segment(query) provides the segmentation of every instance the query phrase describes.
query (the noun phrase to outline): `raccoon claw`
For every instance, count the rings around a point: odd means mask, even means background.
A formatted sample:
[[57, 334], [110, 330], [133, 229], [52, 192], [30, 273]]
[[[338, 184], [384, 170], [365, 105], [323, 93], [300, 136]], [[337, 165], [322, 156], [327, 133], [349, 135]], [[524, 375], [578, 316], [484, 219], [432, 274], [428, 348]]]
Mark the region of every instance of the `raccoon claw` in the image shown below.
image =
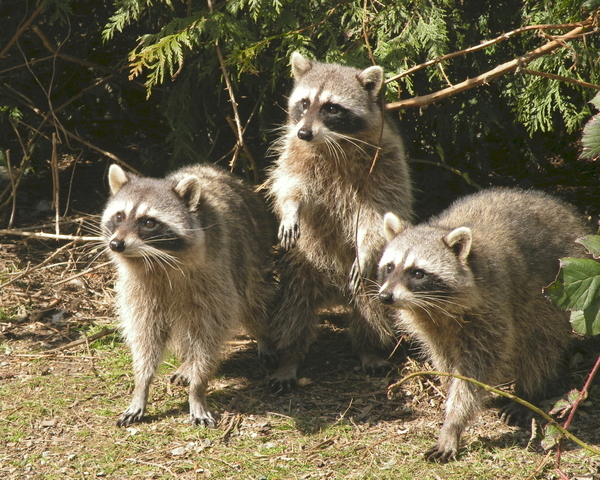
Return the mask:
[[134, 411], [130, 411], [127, 409], [116, 422], [116, 426], [122, 427], [130, 425], [130, 424], [140, 422], [143, 417], [144, 411], [140, 409]]
[[500, 409], [499, 414], [500, 420], [506, 424], [510, 426], [526, 426], [533, 416], [532, 412], [526, 407], [517, 403], [511, 402]]
[[185, 387], [189, 385], [189, 379], [184, 375], [180, 373], [176, 372], [170, 377], [170, 382], [171, 384]]
[[296, 378], [290, 378], [282, 379], [275, 377], [271, 377], [267, 383], [267, 387], [270, 392], [276, 394], [282, 395], [290, 392], [297, 389], [297, 382]]
[[294, 247], [300, 235], [300, 227], [299, 222], [295, 220], [291, 224], [291, 225], [286, 222], [282, 222], [279, 229], [278, 238], [280, 241], [281, 245], [284, 249], [288, 250]]
[[364, 364], [363, 369], [364, 374], [373, 377], [382, 377], [387, 375], [394, 367], [394, 365], [390, 363], [380, 359], [380, 363]]
[[435, 446], [427, 450], [424, 455], [425, 459], [430, 462], [442, 463], [446, 463], [456, 458], [456, 450], [452, 449], [447, 450], [442, 448], [436, 444]]
[[193, 425], [202, 427], [207, 428], [216, 428], [216, 421], [209, 412], [207, 412], [201, 415], [196, 415], [190, 414], [190, 423]]
[[358, 257], [354, 262], [351, 269], [350, 274], [350, 281], [349, 283], [351, 291], [356, 294], [359, 290], [362, 284], [364, 279], [368, 278], [369, 273], [371, 270], [372, 262], [365, 261], [360, 263]]

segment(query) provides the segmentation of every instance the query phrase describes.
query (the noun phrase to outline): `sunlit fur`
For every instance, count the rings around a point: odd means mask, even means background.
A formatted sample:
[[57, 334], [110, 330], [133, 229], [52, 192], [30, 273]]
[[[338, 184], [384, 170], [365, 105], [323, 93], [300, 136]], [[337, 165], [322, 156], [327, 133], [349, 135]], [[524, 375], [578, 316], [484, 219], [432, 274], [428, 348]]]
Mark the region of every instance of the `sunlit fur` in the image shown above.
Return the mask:
[[372, 372], [386, 366], [382, 358], [396, 342], [387, 310], [367, 295], [384, 242], [380, 227], [384, 213], [391, 210], [404, 219], [412, 218], [412, 190], [401, 138], [394, 124], [382, 110], [383, 70], [377, 66], [362, 70], [308, 60], [295, 52], [291, 60], [294, 85], [287, 110], [288, 120], [271, 150], [278, 155], [267, 181], [268, 193], [280, 222], [279, 237], [285, 252], [279, 265], [281, 289], [273, 319], [273, 332], [282, 362], [270, 381], [273, 389], [286, 389], [295, 384], [297, 364], [315, 338], [317, 321], [316, 310], [321, 301], [341, 297], [351, 305], [350, 322], [351, 337], [366, 371]]
[[[380, 300], [397, 310], [395, 317], [400, 327], [413, 334], [437, 370], [474, 378], [490, 385], [514, 381], [517, 395], [532, 402], [539, 401], [556, 378], [563, 353], [569, 342], [571, 332], [567, 314], [544, 297], [541, 290], [553, 281], [559, 269], [559, 258], [584, 255], [584, 249], [573, 240], [590, 232], [582, 218], [569, 206], [548, 195], [532, 191], [491, 189], [459, 200], [443, 213], [420, 225], [413, 226], [391, 215], [386, 215], [382, 230], [390, 240], [379, 262]], [[437, 444], [426, 453], [429, 460], [446, 461], [456, 456], [461, 433], [481, 406], [483, 392], [460, 380], [447, 380], [448, 394], [445, 419]], [[520, 412], [509, 405], [503, 413], [509, 420]]]
[[191, 423], [214, 427], [215, 421], [206, 404], [206, 386], [219, 365], [222, 345], [241, 323], [258, 342], [261, 353], [267, 356], [268, 336], [267, 317], [274, 293], [272, 247], [275, 241], [275, 225], [262, 200], [247, 186], [227, 172], [208, 165], [186, 167], [162, 179], [142, 178], [125, 172], [114, 164], [109, 171], [111, 194], [102, 217], [102, 232], [107, 250], [117, 270], [116, 297], [122, 332], [132, 352], [135, 382], [132, 402], [116, 423], [122, 426], [139, 421], [144, 415], [150, 384], [168, 344], [183, 362], [170, 381], [190, 385], [189, 402]]

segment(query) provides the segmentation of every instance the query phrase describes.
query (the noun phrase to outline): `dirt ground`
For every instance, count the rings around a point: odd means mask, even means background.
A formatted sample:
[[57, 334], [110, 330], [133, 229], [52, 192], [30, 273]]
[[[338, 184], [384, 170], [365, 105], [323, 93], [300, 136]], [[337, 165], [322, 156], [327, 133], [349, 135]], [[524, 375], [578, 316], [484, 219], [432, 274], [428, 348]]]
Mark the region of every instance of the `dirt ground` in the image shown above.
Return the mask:
[[[147, 421], [124, 431], [113, 424], [127, 404], [132, 382], [128, 353], [114, 329], [116, 322], [113, 310], [113, 272], [99, 244], [0, 234], [0, 478], [413, 478], [559, 478], [552, 456], [547, 455], [529, 430], [505, 426], [496, 418], [496, 409], [487, 408], [465, 434], [461, 459], [450, 466], [429, 465], [422, 460], [422, 452], [435, 441], [442, 419], [444, 393], [438, 379], [423, 377], [403, 385], [395, 399], [387, 398], [387, 387], [409, 372], [430, 369], [415, 354], [385, 378], [369, 378], [363, 374], [347, 340], [343, 316], [325, 316], [320, 336], [298, 374], [305, 386], [290, 395], [278, 396], [267, 393], [265, 385], [269, 372], [258, 363], [253, 342], [241, 332], [229, 345], [219, 376], [211, 383], [209, 402], [221, 418], [216, 432], [204, 435], [179, 423], [187, 416], [186, 393], [168, 384], [169, 364], [153, 384]], [[62, 234], [97, 235], [97, 218], [83, 212], [100, 212], [107, 190], [101, 181], [93, 188], [83, 185], [73, 189], [70, 214], [61, 227]], [[41, 179], [38, 187], [31, 183], [18, 199], [20, 228], [35, 227], [30, 230], [53, 232], [52, 216], [46, 206], [38, 203], [47, 198], [47, 182]], [[596, 379], [589, 398], [582, 404], [571, 429], [582, 441], [600, 447], [600, 388]], [[567, 479], [600, 479], [600, 460], [567, 441], [561, 461]], [[600, 350], [599, 340], [578, 341], [570, 354], [567, 385], [580, 389]], [[134, 457], [126, 458], [120, 452], [135, 445]]]

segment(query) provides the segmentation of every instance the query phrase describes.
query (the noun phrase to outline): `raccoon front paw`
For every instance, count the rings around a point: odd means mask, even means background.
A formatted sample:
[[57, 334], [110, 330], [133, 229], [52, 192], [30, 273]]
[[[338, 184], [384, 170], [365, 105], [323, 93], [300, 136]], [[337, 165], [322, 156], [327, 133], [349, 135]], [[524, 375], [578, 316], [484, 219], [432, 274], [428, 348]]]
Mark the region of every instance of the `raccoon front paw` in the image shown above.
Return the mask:
[[369, 355], [371, 354], [362, 356], [361, 360], [363, 372], [369, 376], [385, 376], [394, 368], [393, 364], [376, 355]]
[[190, 413], [190, 423], [193, 425], [200, 426], [206, 428], [216, 428], [216, 422], [210, 412], [206, 411], [198, 414], [194, 414]]
[[530, 422], [533, 415], [532, 411], [523, 405], [511, 401], [511, 402], [500, 409], [499, 414], [501, 421], [510, 426], [514, 426], [525, 427]]
[[131, 425], [129, 424], [140, 422], [143, 417], [144, 413], [144, 409], [137, 409], [131, 410], [133, 409], [128, 408], [121, 416], [115, 424], [120, 427]]
[[359, 262], [356, 258], [351, 268], [350, 275], [349, 284], [351, 292], [355, 293], [356, 295], [359, 291], [364, 279], [368, 278], [370, 272], [373, 264], [373, 262], [363, 261]]
[[176, 371], [170, 378], [170, 382], [171, 384], [185, 387], [189, 385], [189, 378], [184, 374], [178, 371]]
[[276, 369], [279, 364], [279, 356], [270, 349], [263, 346], [259, 343], [258, 350], [258, 354], [259, 360], [266, 368], [271, 369]]
[[424, 455], [426, 460], [430, 462], [443, 463], [456, 459], [457, 450], [452, 448], [444, 448], [437, 444], [435, 446], [427, 450]]
[[279, 229], [278, 238], [282, 247], [287, 250], [293, 248], [296, 244], [297, 240], [300, 236], [300, 230], [299, 219], [295, 218], [290, 221], [282, 220]]
[[267, 387], [270, 392], [276, 394], [280, 395], [292, 392], [292, 391], [297, 389], [297, 380], [295, 377], [289, 378], [279, 378], [274, 375], [267, 382]]

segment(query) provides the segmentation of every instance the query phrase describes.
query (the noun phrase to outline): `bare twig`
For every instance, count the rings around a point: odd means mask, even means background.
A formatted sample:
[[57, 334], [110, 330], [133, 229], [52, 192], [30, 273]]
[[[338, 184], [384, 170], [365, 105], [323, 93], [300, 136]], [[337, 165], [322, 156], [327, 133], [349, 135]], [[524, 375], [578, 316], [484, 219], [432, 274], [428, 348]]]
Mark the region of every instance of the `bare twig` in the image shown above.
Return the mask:
[[79, 236], [60, 234], [53, 234], [42, 232], [32, 232], [24, 230], [10, 229], [0, 229], [0, 235], [12, 235], [30, 237], [49, 238], [47, 239], [66, 240], [88, 242], [95, 242], [102, 241], [102, 237], [83, 236]]
[[97, 333], [90, 336], [85, 336], [82, 338], [71, 342], [65, 345], [48, 350], [44, 353], [48, 354], [52, 354], [76, 347], [83, 344], [87, 344], [94, 341], [98, 339], [112, 334], [116, 332], [117, 328], [108, 328], [104, 327], [101, 331]]
[[59, 171], [58, 164], [57, 141], [57, 136], [54, 131], [52, 134], [52, 146], [51, 167], [53, 186], [53, 198], [52, 207], [55, 211], [55, 229], [56, 235], [60, 235], [60, 208], [59, 204], [60, 196], [59, 190], [60, 188]]
[[571, 78], [549, 73], [543, 72], [527, 69], [522, 69], [522, 72], [529, 74], [547, 78], [577, 85], [584, 88], [589, 88], [593, 89], [600, 90], [600, 85], [594, 84]]
[[538, 25], [531, 25], [524, 27], [505, 33], [494, 39], [480, 43], [481, 44], [456, 52], [451, 53], [412, 67], [405, 71], [386, 80], [385, 83], [389, 83], [400, 79], [417, 71], [427, 67], [459, 56], [463, 56], [486, 48], [490, 46], [508, 39], [514, 35], [533, 30], [544, 30], [555, 29], [553, 30], [565, 29], [583, 26], [585, 22], [579, 22], [575, 23], [548, 25], [550, 24]]
[[127, 163], [112, 153], [104, 150], [92, 144], [81, 137], [65, 129], [64, 127], [60, 126], [61, 129], [65, 135], [74, 139], [86, 146], [101, 153], [107, 157], [111, 159], [130, 170], [132, 172], [140, 176], [144, 176], [143, 174]]
[[[232, 83], [228, 74], [225, 62], [218, 42], [217, 40], [215, 47], [220, 66], [229, 96], [234, 116], [235, 124], [236, 128], [235, 131], [237, 138], [237, 143], [230, 165], [231, 170], [233, 170], [236, 164], [240, 149], [243, 149], [247, 156], [252, 166], [255, 184], [259, 182], [258, 173], [258, 169], [256, 168], [256, 164], [245, 142], [243, 135], [244, 130], [242, 126]], [[210, 14], [214, 14], [214, 6], [212, 0], [207, 0], [207, 2]]]
[[75, 57], [61, 52], [55, 48], [44, 34], [39, 27], [35, 26], [31, 28], [38, 36], [46, 48], [56, 56], [70, 62], [76, 63], [83, 66], [92, 68], [114, 76], [118, 77], [137, 88], [145, 90], [145, 86], [141, 83], [130, 80], [127, 75], [113, 69], [97, 63]]
[[2, 58], [8, 51], [17, 41], [24, 32], [25, 32], [40, 13], [45, 6], [46, 0], [43, 0], [34, 11], [27, 21], [19, 28], [15, 34], [4, 48], [0, 52], [0, 58]]
[[423, 107], [440, 100], [488, 83], [497, 78], [508, 73], [516, 71], [522, 68], [533, 60], [549, 53], [563, 45], [563, 42], [569, 41], [578, 36], [592, 26], [592, 20], [587, 20], [581, 23], [578, 27], [548, 43], [522, 56], [500, 65], [491, 70], [476, 77], [431, 94], [391, 103], [385, 107], [389, 110], [394, 110]]
[[[29, 267], [23, 272], [9, 281], [6, 282], [0, 285], [0, 289], [9, 285], [21, 279], [28, 275], [32, 272], [37, 270], [41, 268], [47, 264], [51, 261], [60, 253], [72, 246], [75, 242], [74, 241], [59, 248], [55, 251], [46, 259], [42, 262], [34, 267], [30, 268]], [[0, 234], [8, 231], [4, 230], [0, 230]]]
[[10, 159], [10, 150], [7, 150], [5, 153], [7, 164], [7, 169], [11, 184], [12, 192], [12, 207], [11, 214], [8, 225], [8, 228], [11, 229], [13, 225], [16, 208], [16, 190], [15, 179], [14, 179], [12, 167]]
[[111, 261], [107, 261], [107, 262], [102, 263], [93, 267], [88, 268], [83, 271], [69, 277], [65, 279], [52, 283], [51, 286], [57, 286], [68, 282], [76, 278], [83, 276], [92, 272], [100, 269], [112, 263]]
[[[580, 404], [587, 398], [590, 386], [600, 367], [600, 355], [596, 360], [594, 366], [590, 372], [582, 389], [579, 393], [578, 397], [570, 411], [567, 419], [563, 425], [563, 429], [568, 429]], [[560, 438], [557, 447], [555, 462], [556, 469], [558, 470], [562, 451], [562, 438]]]
[[588, 451], [597, 455], [600, 454], [600, 449], [594, 446], [585, 443], [562, 426], [553, 418], [536, 406], [512, 394], [503, 391], [469, 377], [461, 375], [435, 371], [422, 371], [409, 374], [397, 382], [388, 387], [388, 397], [392, 398], [395, 391], [399, 389], [401, 385], [410, 379], [415, 377], [432, 375], [450, 377], [456, 378], [470, 383], [489, 392], [499, 395], [514, 401], [530, 409], [556, 428], [562, 435]]

